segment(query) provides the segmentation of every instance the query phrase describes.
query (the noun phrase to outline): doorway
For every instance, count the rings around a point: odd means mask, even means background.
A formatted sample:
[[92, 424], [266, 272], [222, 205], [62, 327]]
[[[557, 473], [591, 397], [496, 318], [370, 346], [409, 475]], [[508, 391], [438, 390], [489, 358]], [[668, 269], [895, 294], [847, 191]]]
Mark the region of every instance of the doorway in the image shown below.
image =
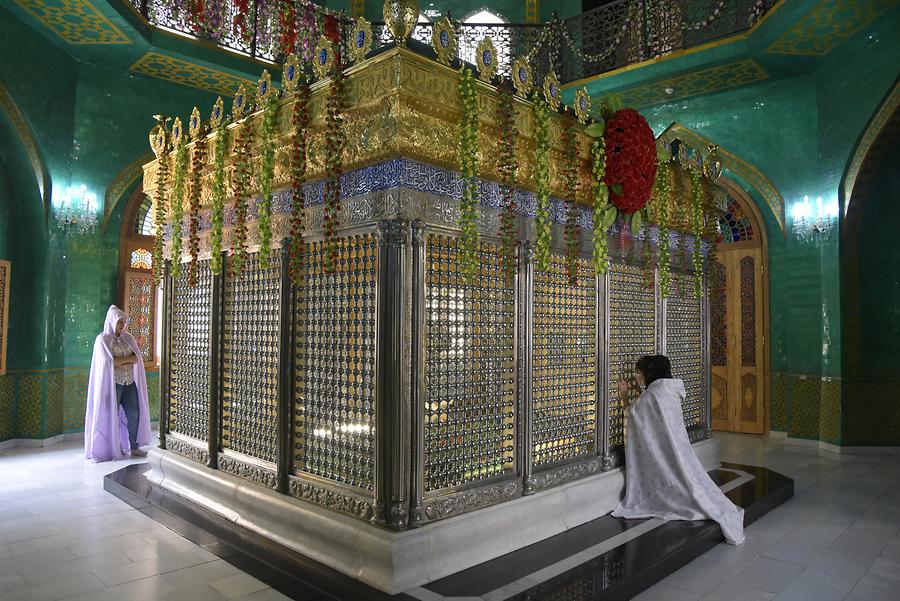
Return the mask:
[[768, 308], [768, 290], [766, 237], [762, 219], [750, 198], [732, 182], [725, 180], [721, 182], [728, 193], [726, 214], [719, 220], [719, 237], [716, 258], [710, 268], [710, 329], [712, 426], [714, 430], [765, 435], [768, 421], [768, 361], [766, 343]]

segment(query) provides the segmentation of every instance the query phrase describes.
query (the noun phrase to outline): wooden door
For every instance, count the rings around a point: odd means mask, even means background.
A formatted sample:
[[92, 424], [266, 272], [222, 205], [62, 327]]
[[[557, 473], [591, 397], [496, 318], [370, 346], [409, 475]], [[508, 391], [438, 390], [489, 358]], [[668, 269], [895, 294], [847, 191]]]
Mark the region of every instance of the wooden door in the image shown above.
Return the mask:
[[717, 430], [761, 434], [765, 432], [766, 389], [765, 385], [764, 356], [765, 339], [761, 312], [763, 304], [763, 277], [762, 250], [758, 247], [719, 253], [711, 274], [711, 343], [713, 428]]
[[749, 213], [732, 198], [726, 221], [734, 226], [737, 214], [744, 223], [740, 234], [735, 231], [730, 239], [720, 240], [717, 257], [710, 271], [710, 340], [712, 424], [714, 430], [759, 434], [765, 434], [767, 401], [766, 340], [765, 252], [761, 232], [750, 224]]

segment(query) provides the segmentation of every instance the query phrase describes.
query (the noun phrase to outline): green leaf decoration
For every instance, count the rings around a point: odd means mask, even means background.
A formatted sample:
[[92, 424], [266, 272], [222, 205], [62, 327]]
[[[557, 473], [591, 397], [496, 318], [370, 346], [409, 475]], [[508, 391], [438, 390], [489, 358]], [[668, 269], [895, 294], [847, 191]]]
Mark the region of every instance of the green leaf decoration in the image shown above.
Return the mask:
[[622, 191], [622, 185], [618, 183], [611, 185], [610, 189], [614, 195], [619, 196], [621, 195]]
[[617, 209], [613, 206], [609, 206], [604, 212], [602, 221], [604, 229], [609, 229], [614, 223], [617, 217], [618, 213]]
[[607, 104], [608, 110], [613, 114], [624, 108], [625, 108], [624, 102], [621, 96], [617, 95], [611, 95], [608, 97]]
[[657, 159], [660, 164], [667, 163], [671, 160], [671, 152], [667, 149], [659, 142], [657, 145]]
[[642, 213], [639, 211], [633, 214], [631, 221], [631, 231], [633, 236], [637, 237], [641, 229], [643, 221]]
[[584, 133], [594, 138], [599, 138], [605, 134], [605, 121], [601, 120], [593, 123], [588, 126], [584, 129]]

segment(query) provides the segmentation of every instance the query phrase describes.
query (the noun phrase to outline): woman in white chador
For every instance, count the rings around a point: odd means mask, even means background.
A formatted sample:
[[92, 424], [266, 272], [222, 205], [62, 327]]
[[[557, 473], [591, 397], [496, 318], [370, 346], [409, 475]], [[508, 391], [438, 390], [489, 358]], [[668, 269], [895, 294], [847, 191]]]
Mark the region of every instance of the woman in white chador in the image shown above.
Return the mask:
[[[613, 512], [613, 516], [631, 519], [642, 518], [657, 518], [665, 520], [712, 520], [719, 523], [727, 543], [737, 545], [743, 542], [743, 510], [732, 503], [712, 480], [703, 468], [690, 443], [682, 416], [682, 402], [686, 396], [682, 380], [672, 378], [670, 360], [662, 355], [642, 357], [637, 363], [636, 378], [645, 388], [639, 398], [627, 406], [626, 452], [626, 496]], [[618, 383], [621, 396], [626, 399], [629, 384], [624, 379]]]

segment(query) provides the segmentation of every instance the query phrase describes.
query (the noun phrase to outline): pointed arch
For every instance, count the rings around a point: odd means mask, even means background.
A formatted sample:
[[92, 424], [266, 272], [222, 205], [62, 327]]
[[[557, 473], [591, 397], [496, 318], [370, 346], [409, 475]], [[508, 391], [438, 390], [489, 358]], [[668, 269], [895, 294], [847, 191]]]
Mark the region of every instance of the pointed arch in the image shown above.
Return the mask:
[[40, 196], [43, 200], [45, 221], [49, 216], [52, 193], [52, 182], [35, 136], [32, 132], [24, 115], [1, 81], [0, 84], [0, 108], [7, 118], [18, 136], [31, 164]]
[[888, 132], [892, 129], [900, 128], [900, 114], [897, 110], [900, 105], [900, 77], [898, 77], [891, 90], [886, 96], [860, 136], [845, 170], [839, 190], [842, 215], [846, 215], [863, 166], [870, 153], [877, 159], [875, 155], [879, 150], [879, 140], [884, 145], [890, 141], [891, 136], [881, 136], [882, 132]]
[[[756, 167], [723, 147], [719, 146], [719, 154], [723, 162], [724, 168], [739, 178], [755, 191], [766, 203], [784, 235], [786, 231], [784, 198], [771, 181]], [[705, 154], [709, 145], [716, 145], [715, 142], [693, 131], [681, 124], [674, 122], [658, 137], [668, 142], [677, 139]]]
[[104, 213], [101, 227], [101, 231], [105, 231], [111, 216], [119, 202], [125, 197], [132, 198], [127, 193], [132, 187], [137, 180], [143, 173], [143, 165], [155, 159], [152, 154], [148, 153], [138, 157], [127, 165], [115, 175], [107, 187], [104, 197]]

